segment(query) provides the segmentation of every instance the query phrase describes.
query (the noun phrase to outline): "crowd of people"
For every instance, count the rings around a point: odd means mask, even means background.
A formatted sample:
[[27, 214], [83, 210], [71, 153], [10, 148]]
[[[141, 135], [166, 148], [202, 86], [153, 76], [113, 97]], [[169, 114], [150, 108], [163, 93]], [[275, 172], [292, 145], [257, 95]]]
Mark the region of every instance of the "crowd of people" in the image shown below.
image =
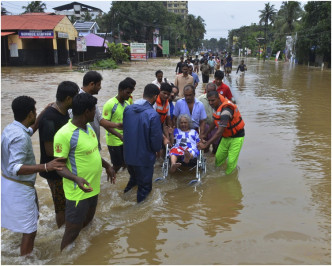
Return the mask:
[[[128, 169], [129, 179], [124, 190], [124, 194], [137, 186], [137, 203], [146, 199], [152, 189], [152, 180], [156, 158], [164, 154], [166, 145], [170, 145], [171, 173], [184, 163], [196, 158], [200, 150], [209, 151], [211, 144], [216, 165], [220, 166], [227, 161], [226, 174], [230, 174], [235, 169], [244, 139], [244, 122], [229, 87], [223, 82], [224, 72], [220, 70], [221, 62], [211, 63], [212, 57], [199, 60], [197, 55], [195, 59], [180, 60], [176, 67], [176, 77], [173, 83], [163, 77], [163, 71], [159, 70], [155, 73], [156, 79], [145, 86], [142, 99], [134, 100], [132, 96], [137, 82], [128, 76], [118, 84], [118, 93], [104, 103], [102, 112], [98, 109], [96, 95], [101, 90], [102, 75], [95, 71], [89, 71], [84, 75], [82, 88], [72, 81], [63, 81], [58, 86], [54, 102], [49, 104], [37, 117], [35, 100], [28, 96], [19, 96], [12, 101], [14, 121], [3, 129], [1, 140], [1, 183], [1, 211], [2, 227], [23, 234], [20, 249], [20, 255], [26, 255], [32, 252], [37, 231], [39, 212], [38, 200], [35, 185], [37, 173], [47, 180], [53, 199], [57, 228], [66, 225], [60, 248], [62, 250], [76, 240], [81, 230], [93, 220], [98, 202], [102, 171], [104, 167], [109, 182], [116, 183], [116, 173], [122, 168]], [[39, 130], [40, 152], [40, 164], [36, 164], [30, 136]], [[111, 163], [101, 157], [100, 126], [106, 130], [106, 144], [110, 155]], [[204, 94], [196, 99], [196, 89], [200, 81], [197, 74], [201, 71], [205, 90]], [[206, 76], [214, 75], [214, 81], [209, 83]], [[240, 71], [247, 70], [241, 65]]]

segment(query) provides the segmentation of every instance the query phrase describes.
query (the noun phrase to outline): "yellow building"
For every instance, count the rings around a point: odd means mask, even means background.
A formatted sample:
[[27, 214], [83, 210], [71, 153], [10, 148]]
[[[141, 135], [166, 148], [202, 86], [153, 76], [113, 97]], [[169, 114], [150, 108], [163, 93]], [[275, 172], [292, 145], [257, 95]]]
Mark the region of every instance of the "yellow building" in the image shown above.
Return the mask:
[[66, 64], [69, 58], [75, 57], [76, 49], [76, 39], [78, 35], [77, 31], [68, 18], [63, 15], [54, 15], [54, 13], [29, 13], [25, 14], [12, 16], [1, 16], [1, 48], [2, 56], [1, 61], [2, 65], [49, 65]]
[[182, 16], [182, 18], [186, 18], [188, 14], [188, 1], [163, 1], [164, 5], [170, 13], [171, 12], [172, 12]]

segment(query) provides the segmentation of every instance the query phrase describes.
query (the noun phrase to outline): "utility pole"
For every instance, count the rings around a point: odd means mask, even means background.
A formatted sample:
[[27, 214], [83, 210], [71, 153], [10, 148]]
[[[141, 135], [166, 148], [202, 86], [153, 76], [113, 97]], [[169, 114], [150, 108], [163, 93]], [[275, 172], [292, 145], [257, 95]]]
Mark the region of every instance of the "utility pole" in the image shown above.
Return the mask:
[[121, 44], [121, 37], [119, 25], [118, 23], [118, 30], [119, 40]]

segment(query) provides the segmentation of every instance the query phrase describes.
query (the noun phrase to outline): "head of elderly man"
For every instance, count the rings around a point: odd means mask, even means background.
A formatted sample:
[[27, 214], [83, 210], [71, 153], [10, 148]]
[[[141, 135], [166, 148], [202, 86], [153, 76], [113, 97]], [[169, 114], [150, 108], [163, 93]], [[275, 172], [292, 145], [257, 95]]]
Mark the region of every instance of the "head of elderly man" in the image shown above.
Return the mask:
[[217, 88], [216, 84], [211, 82], [212, 83], [208, 83], [206, 86], [206, 93], [210, 92], [211, 91], [216, 91], [217, 89]]
[[190, 84], [185, 86], [183, 92], [184, 92], [184, 96], [185, 100], [187, 103], [188, 104], [190, 104], [194, 102], [195, 100], [195, 87], [192, 85]]

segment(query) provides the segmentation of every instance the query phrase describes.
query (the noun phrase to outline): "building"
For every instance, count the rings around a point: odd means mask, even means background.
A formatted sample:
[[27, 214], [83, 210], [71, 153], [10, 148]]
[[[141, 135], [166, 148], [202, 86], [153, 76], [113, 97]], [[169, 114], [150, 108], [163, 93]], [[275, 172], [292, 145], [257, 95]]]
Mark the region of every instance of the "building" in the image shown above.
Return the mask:
[[90, 34], [90, 33], [97, 34], [99, 29], [100, 29], [97, 23], [92, 21], [93, 22], [85, 21], [76, 21], [74, 24], [75, 29], [78, 31], [78, 35], [80, 36], [84, 36]]
[[78, 35], [77, 31], [67, 17], [63, 15], [56, 15], [53, 13], [29, 13], [20, 15], [1, 16], [1, 64], [6, 66], [31, 65], [54, 65], [67, 63], [68, 58], [73, 57], [76, 52], [76, 39]]
[[96, 19], [97, 17], [101, 15], [103, 11], [101, 9], [77, 2], [74, 2], [67, 4], [52, 8], [54, 9], [56, 14], [61, 15], [66, 15], [71, 21], [78, 20], [82, 20], [83, 17], [84, 19], [86, 12], [90, 15], [92, 20]]
[[188, 1], [163, 1], [164, 5], [170, 13], [171, 12], [178, 14], [182, 16], [182, 18], [186, 18], [188, 14]]
[[108, 41], [106, 39], [96, 35], [92, 33], [91, 33], [89, 34], [88, 34], [83, 37], [78, 37], [84, 42], [86, 47], [85, 46], [84, 52], [77, 52], [77, 57], [78, 55], [77, 61], [80, 62], [98, 59], [102, 59], [107, 57], [107, 50], [108, 44], [107, 46]]

